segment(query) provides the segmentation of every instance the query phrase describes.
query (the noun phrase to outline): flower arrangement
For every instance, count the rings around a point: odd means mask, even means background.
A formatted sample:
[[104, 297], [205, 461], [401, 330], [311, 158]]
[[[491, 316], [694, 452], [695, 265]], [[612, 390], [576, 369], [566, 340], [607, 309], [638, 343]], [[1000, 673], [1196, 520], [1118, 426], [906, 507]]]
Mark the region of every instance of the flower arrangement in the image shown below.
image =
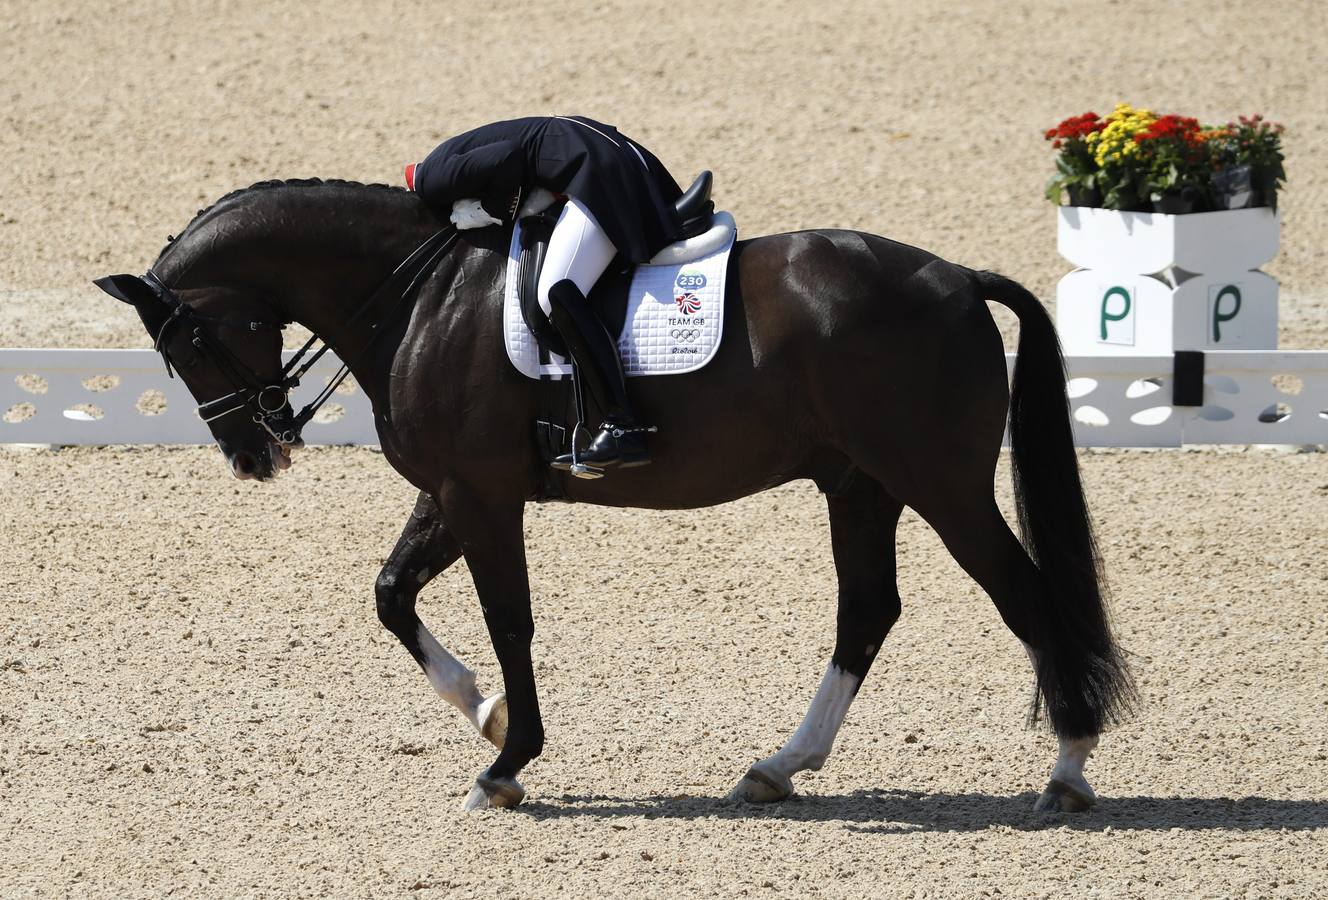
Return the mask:
[[1105, 118], [1091, 112], [1067, 118], [1043, 135], [1057, 152], [1056, 171], [1047, 184], [1047, 198], [1054, 203], [1132, 211], [1153, 211], [1176, 214], [1212, 210], [1276, 205], [1277, 191], [1285, 180], [1281, 142], [1283, 126], [1265, 121], [1262, 116], [1242, 117], [1223, 126], [1203, 126], [1194, 118], [1172, 114], [1160, 115], [1150, 110], [1121, 103]]

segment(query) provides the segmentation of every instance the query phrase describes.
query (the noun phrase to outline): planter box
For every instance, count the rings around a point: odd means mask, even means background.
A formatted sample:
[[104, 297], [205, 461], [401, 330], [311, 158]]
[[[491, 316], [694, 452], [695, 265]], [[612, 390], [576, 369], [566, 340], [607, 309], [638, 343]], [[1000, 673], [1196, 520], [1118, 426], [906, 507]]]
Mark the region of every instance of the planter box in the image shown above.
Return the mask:
[[1177, 350], [1269, 350], [1277, 348], [1277, 281], [1256, 269], [1276, 255], [1281, 224], [1272, 209], [1259, 208], [1181, 215], [1127, 212], [1091, 208], [1061, 207], [1058, 217], [1058, 248], [1063, 257], [1080, 268], [1062, 278], [1058, 286], [1057, 323], [1066, 354], [1109, 355], [1167, 354]]

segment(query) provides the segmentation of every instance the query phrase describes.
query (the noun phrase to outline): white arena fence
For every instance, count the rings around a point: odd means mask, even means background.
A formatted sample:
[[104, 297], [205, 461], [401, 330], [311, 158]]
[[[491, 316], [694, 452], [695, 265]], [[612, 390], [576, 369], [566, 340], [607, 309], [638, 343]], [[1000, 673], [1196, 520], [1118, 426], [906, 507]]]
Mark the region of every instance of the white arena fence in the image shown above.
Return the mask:
[[[197, 403], [179, 378], [168, 379], [161, 356], [151, 350], [59, 349], [0, 349], [0, 442], [63, 445], [156, 444], [211, 444], [210, 432], [195, 412]], [[378, 444], [369, 403], [352, 379], [347, 379], [303, 431], [310, 444]], [[317, 395], [341, 365], [330, 351], [307, 373], [291, 399], [297, 409]]]
[[[1067, 357], [1077, 445], [1087, 447], [1172, 447], [1212, 444], [1328, 445], [1328, 351], [1235, 351], [1206, 353], [1203, 407], [1171, 406], [1173, 357]], [[0, 443], [57, 445], [206, 444], [212, 439], [195, 411], [196, 403], [179, 379], [167, 379], [160, 357], [151, 350], [47, 349], [0, 349]], [[304, 431], [309, 444], [378, 444], [370, 407], [363, 393], [348, 379]], [[329, 352], [307, 375], [292, 400], [297, 409], [325, 385], [341, 363]]]

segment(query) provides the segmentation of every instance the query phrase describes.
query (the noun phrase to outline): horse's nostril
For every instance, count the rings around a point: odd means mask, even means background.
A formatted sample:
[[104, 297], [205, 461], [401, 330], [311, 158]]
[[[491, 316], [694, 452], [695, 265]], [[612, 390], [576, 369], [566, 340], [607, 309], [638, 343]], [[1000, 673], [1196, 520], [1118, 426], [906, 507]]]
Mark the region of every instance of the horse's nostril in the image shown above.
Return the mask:
[[246, 453], [240, 452], [235, 455], [234, 460], [237, 470], [242, 474], [252, 474], [255, 468], [255, 461], [252, 456]]

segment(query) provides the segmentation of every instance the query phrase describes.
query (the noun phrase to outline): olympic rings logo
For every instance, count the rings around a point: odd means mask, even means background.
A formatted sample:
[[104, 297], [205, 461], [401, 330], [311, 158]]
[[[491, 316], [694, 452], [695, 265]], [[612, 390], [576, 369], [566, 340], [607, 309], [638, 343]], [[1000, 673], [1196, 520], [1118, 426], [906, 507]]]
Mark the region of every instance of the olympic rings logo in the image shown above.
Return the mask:
[[699, 337], [701, 333], [699, 329], [675, 329], [670, 333], [674, 339], [683, 342], [690, 342], [694, 341]]

